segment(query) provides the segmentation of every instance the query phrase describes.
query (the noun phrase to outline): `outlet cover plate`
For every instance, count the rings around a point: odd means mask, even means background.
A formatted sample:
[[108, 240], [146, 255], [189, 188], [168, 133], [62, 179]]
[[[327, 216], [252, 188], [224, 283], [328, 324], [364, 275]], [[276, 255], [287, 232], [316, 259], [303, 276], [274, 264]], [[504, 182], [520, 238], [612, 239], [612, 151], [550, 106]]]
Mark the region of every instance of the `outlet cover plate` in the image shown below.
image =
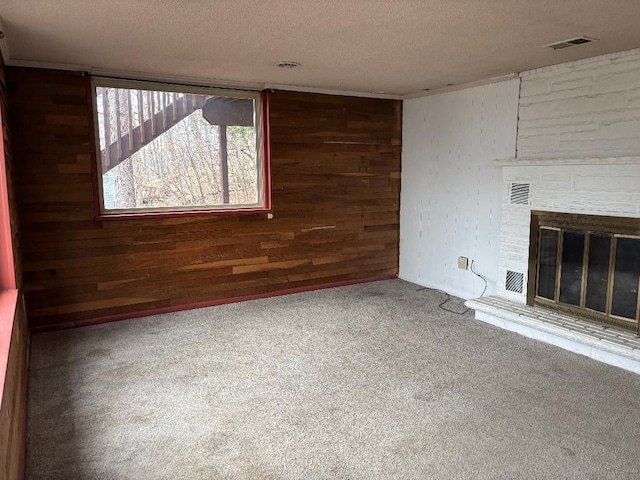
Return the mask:
[[458, 268], [460, 269], [467, 270], [468, 268], [469, 261], [468, 257], [460, 256], [458, 258]]

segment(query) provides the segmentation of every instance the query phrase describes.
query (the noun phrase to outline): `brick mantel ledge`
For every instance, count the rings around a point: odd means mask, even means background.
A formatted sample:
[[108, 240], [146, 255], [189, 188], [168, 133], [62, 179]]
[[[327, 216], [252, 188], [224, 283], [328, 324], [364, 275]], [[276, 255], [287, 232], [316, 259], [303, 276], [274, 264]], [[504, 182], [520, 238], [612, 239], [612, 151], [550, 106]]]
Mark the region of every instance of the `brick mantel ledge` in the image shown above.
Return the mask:
[[640, 165], [640, 156], [622, 156], [618, 157], [598, 157], [570, 158], [556, 157], [557, 158], [528, 157], [520, 157], [494, 160], [493, 163], [496, 166], [508, 167], [513, 166], [551, 166], [574, 165]]

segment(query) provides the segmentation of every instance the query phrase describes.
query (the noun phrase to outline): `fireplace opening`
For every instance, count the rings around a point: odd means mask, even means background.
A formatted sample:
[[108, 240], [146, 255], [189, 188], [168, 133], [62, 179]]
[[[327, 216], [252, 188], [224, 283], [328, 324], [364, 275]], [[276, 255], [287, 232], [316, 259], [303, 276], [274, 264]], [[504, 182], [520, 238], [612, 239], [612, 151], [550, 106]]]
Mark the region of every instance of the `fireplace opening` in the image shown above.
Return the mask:
[[595, 322], [631, 330], [640, 335], [640, 219], [533, 211], [531, 219], [531, 228], [529, 266], [529, 282], [527, 288], [527, 304], [559, 310]]

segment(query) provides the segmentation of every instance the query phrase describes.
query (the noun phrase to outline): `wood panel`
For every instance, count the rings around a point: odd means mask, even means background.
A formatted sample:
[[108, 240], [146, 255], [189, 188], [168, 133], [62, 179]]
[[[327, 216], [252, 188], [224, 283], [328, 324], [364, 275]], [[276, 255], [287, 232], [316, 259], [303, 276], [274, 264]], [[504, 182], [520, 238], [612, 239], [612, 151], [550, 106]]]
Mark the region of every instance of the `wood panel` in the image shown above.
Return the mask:
[[401, 128], [401, 103], [396, 101], [276, 91], [272, 96], [271, 112], [273, 219], [268, 221], [266, 215], [222, 216], [185, 216], [175, 218], [95, 221], [89, 150], [89, 120], [86, 109], [83, 78], [77, 73], [37, 69], [9, 68], [7, 74], [11, 102], [15, 167], [24, 267], [24, 281], [30, 325], [39, 328], [142, 311], [280, 291], [286, 289], [397, 274], [398, 265]]
[[[1, 319], [8, 328], [1, 330], [8, 336], [0, 341], [9, 340], [8, 356], [3, 388], [0, 388], [0, 466], [0, 480], [15, 480], [24, 478], [26, 436], [27, 388], [29, 334], [22, 296], [19, 293], [15, 316]], [[7, 120], [9, 116], [5, 78], [5, 68], [0, 55], [0, 103], [4, 144], [5, 164], [7, 171], [7, 185], [16, 285], [21, 288], [21, 258], [19, 244], [19, 235], [16, 202], [13, 193], [13, 164], [11, 134]], [[3, 292], [0, 294], [15, 298], [15, 292]]]
[[0, 406], [0, 480], [16, 480], [24, 478], [25, 451], [26, 441], [27, 385], [29, 346], [29, 333], [22, 301], [19, 298], [15, 318], [13, 324], [7, 369], [3, 393]]

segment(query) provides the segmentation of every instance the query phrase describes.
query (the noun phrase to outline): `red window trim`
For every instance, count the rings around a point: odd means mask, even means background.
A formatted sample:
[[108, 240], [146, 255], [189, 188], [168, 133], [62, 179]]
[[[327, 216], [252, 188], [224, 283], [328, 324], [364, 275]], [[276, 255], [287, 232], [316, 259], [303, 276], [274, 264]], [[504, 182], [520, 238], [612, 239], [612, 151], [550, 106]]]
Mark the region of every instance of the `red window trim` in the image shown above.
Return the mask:
[[7, 170], [5, 154], [4, 125], [4, 119], [0, 110], [0, 124], [2, 127], [0, 130], [0, 290], [12, 289], [16, 288], [15, 268], [13, 252], [11, 224], [7, 178]]
[[262, 206], [251, 208], [207, 209], [179, 210], [172, 210], [149, 212], [128, 212], [106, 213], [101, 210], [101, 203], [99, 183], [100, 179], [98, 170], [96, 144], [94, 107], [93, 100], [93, 88], [90, 74], [84, 73], [89, 124], [91, 167], [94, 202], [94, 217], [96, 221], [165, 218], [188, 216], [252, 215], [264, 215], [272, 212], [271, 159], [270, 124], [270, 90], [264, 90], [260, 93], [261, 115], [260, 127], [261, 131], [262, 174], [262, 191], [263, 199]]
[[9, 356], [15, 316], [18, 296], [18, 291], [15, 289], [0, 290], [0, 407], [2, 406]]
[[4, 389], [15, 316], [18, 294], [16, 287], [15, 267], [12, 241], [11, 220], [10, 213], [5, 152], [4, 129], [4, 119], [0, 108], [0, 407], [4, 393]]

